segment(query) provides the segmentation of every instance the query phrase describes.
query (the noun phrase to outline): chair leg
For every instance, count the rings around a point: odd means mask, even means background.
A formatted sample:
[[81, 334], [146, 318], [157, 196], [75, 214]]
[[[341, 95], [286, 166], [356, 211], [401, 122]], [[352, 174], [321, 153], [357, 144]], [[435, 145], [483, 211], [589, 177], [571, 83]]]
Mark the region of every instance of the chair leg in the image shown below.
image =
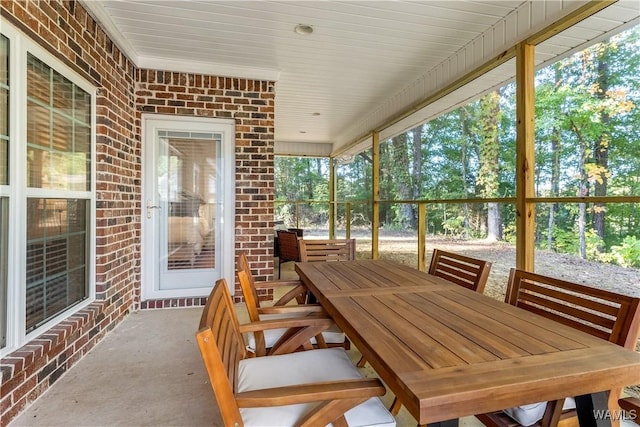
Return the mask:
[[281, 265], [282, 261], [279, 257], [278, 264], [278, 279], [282, 278], [281, 277]]
[[359, 368], [363, 368], [366, 364], [366, 360], [363, 355], [361, 357], [357, 363], [357, 367]]
[[393, 402], [389, 410], [390, 411], [392, 415], [396, 416], [399, 412], [402, 406], [401, 402], [399, 401], [397, 397], [395, 397]]

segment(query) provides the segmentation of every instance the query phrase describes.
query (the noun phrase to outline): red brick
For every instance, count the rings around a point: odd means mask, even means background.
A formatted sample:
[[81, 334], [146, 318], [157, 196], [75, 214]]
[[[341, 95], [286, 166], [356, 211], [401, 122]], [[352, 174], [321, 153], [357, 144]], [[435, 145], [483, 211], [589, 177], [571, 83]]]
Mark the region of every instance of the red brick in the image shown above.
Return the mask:
[[15, 390], [25, 381], [26, 376], [24, 371], [20, 371], [19, 373], [14, 373], [13, 377], [7, 380], [3, 379], [3, 383], [0, 387], [0, 395], [3, 396], [13, 392]]
[[24, 397], [36, 387], [37, 383], [37, 376], [33, 375], [24, 382], [22, 382], [20, 386], [14, 391], [14, 398], [13, 396], [14, 401], [20, 400]]

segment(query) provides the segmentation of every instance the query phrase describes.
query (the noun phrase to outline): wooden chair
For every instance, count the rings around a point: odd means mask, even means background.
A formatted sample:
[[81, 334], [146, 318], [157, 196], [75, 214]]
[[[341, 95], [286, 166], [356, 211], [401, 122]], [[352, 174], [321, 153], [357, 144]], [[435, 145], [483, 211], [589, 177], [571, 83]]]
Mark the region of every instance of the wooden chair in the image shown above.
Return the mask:
[[627, 419], [629, 419], [640, 425], [640, 398], [632, 397], [628, 397], [617, 400], [621, 409], [623, 409], [627, 414]]
[[472, 290], [482, 293], [486, 284], [491, 267], [490, 262], [477, 259], [451, 252], [434, 249], [428, 273], [434, 275], [438, 276]]
[[317, 240], [299, 239], [300, 261], [305, 262], [311, 262], [342, 261], [355, 260], [355, 239], [337, 239]]
[[[486, 284], [492, 264], [489, 262], [442, 250], [434, 249], [428, 273], [432, 275], [438, 276], [463, 287], [482, 293]], [[402, 407], [401, 401], [394, 397], [390, 410], [393, 415], [397, 415]], [[362, 359], [358, 363], [359, 367], [363, 366], [366, 362]]]
[[[513, 268], [510, 273], [505, 302], [630, 349], [635, 349], [640, 327], [640, 299], [612, 292], [520, 270]], [[540, 425], [540, 426], [577, 425], [575, 405], [564, 404], [563, 400], [533, 404], [475, 416], [484, 424], [489, 426]], [[611, 392], [609, 405], [611, 409], [616, 409], [620, 389]], [[574, 399], [567, 399], [570, 404]]]
[[283, 295], [272, 306], [283, 306], [289, 303], [295, 299], [300, 304], [304, 302], [304, 298], [306, 294], [307, 288], [299, 279], [291, 280], [277, 280], [256, 282], [251, 271], [247, 257], [244, 251], [238, 254], [236, 265], [236, 270], [245, 272], [247, 276], [249, 285], [247, 295], [245, 295], [245, 300], [249, 297], [256, 302], [251, 305], [260, 308], [260, 303], [257, 291], [260, 289], [290, 288], [290, 290]]
[[[229, 426], [279, 425], [284, 426], [311, 426], [332, 424], [345, 427], [349, 423], [361, 425], [395, 426], [395, 421], [376, 396], [382, 396], [386, 391], [380, 380], [363, 378], [344, 350], [339, 348], [313, 350], [247, 359], [242, 333], [247, 330], [259, 330], [286, 325], [299, 332], [308, 328], [319, 330], [328, 327], [330, 320], [325, 318], [311, 317], [258, 322], [241, 326], [238, 322], [226, 281], [222, 279], [217, 281], [204, 308], [196, 338], [224, 425]], [[301, 342], [305, 337], [292, 334], [290, 338]]]
[[300, 253], [298, 241], [300, 232], [293, 230], [277, 230], [278, 246], [278, 255], [279, 259], [278, 266], [278, 278], [281, 278], [281, 265], [286, 262], [293, 261], [300, 261]]
[[[236, 268], [250, 321], [257, 322], [261, 320], [298, 317], [316, 313], [326, 314], [319, 304], [285, 305], [296, 298], [298, 303], [303, 303], [306, 296], [307, 289], [300, 280], [286, 280], [255, 282], [245, 253], [241, 252], [238, 256]], [[267, 350], [275, 344], [286, 331], [285, 329], [276, 329], [267, 331], [256, 331], [250, 336], [248, 346], [251, 351], [257, 356], [263, 356], [267, 354]], [[344, 333], [333, 323], [326, 331], [311, 340], [312, 345], [323, 347], [341, 346], [348, 350], [350, 344]], [[292, 288], [271, 307], [261, 307], [257, 288], [277, 288], [283, 286]]]

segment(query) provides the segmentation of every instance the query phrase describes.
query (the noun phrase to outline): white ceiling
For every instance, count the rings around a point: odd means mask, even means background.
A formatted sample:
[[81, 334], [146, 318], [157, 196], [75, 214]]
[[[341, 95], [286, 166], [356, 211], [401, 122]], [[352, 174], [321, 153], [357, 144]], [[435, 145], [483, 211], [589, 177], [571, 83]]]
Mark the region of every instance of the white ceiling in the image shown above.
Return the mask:
[[[498, 28], [498, 24], [524, 7], [524, 1], [248, 1], [174, 1], [164, 0], [146, 1], [84, 0], [84, 4], [122, 49], [140, 67], [249, 78], [276, 80], [275, 143], [290, 147], [310, 143], [325, 143], [319, 151], [331, 151], [349, 142], [350, 134], [357, 134], [354, 124], [384, 106], [385, 111], [395, 108], [389, 101], [479, 38]], [[543, 20], [565, 11], [563, 1], [538, 3], [544, 5]], [[612, 19], [596, 28], [586, 27], [589, 34], [580, 33], [579, 37], [593, 38], [621, 22]], [[575, 46], [585, 41], [574, 39], [572, 43], [550, 44], [551, 58], [568, 45]], [[299, 35], [293, 31], [296, 24], [310, 24], [314, 30], [311, 35]], [[638, 1], [626, 5], [625, 19], [637, 9]], [[399, 111], [406, 107], [406, 101], [394, 106]], [[529, 28], [538, 23], [532, 18], [527, 18]], [[494, 41], [491, 48], [501, 47]], [[535, 2], [528, 10], [536, 9]]]

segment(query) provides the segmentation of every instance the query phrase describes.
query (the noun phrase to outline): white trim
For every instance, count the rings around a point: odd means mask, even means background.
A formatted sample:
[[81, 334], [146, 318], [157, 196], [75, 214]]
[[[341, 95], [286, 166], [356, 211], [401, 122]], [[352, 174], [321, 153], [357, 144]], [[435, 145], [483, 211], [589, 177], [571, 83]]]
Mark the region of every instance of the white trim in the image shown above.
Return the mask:
[[0, 350], [1, 357], [18, 347], [21, 342], [21, 333], [24, 329], [19, 327], [19, 319], [25, 318], [20, 309], [20, 291], [11, 283], [19, 283], [19, 274], [24, 268], [20, 268], [23, 257], [19, 256], [20, 252], [11, 248], [16, 248], [18, 235], [24, 220], [23, 215], [19, 215], [15, 206], [18, 196], [16, 182], [20, 182], [20, 176], [24, 174], [24, 168], [18, 165], [16, 137], [22, 115], [17, 113], [19, 109], [18, 97], [12, 96], [14, 92], [20, 90], [15, 77], [20, 70], [19, 55], [21, 48], [21, 42], [19, 34], [15, 28], [9, 25], [3, 25], [0, 32], [9, 39], [9, 103], [10, 115], [8, 124], [10, 139], [8, 155], [10, 167], [9, 174], [9, 187], [4, 187], [3, 196], [9, 197], [9, 205], [7, 211], [9, 223], [7, 241], [8, 254], [7, 265], [8, 269], [7, 280], [6, 325], [6, 346]]
[[330, 157], [333, 147], [333, 143], [313, 143], [295, 142], [275, 141], [274, 148], [274, 155], [298, 156], [321, 157]]
[[141, 139], [143, 143], [142, 169], [143, 177], [141, 208], [141, 300], [207, 296], [210, 292], [211, 287], [173, 290], [160, 290], [157, 263], [159, 255], [152, 222], [147, 220], [146, 201], [150, 200], [155, 203], [155, 195], [149, 194], [150, 189], [146, 179], [151, 176], [155, 176], [153, 157], [156, 153], [153, 141], [156, 129], [160, 127], [172, 130], [202, 130], [202, 126], [215, 127], [215, 131], [225, 134], [221, 145], [222, 169], [217, 171], [220, 184], [224, 189], [222, 204], [222, 211], [216, 218], [219, 222], [220, 237], [220, 276], [226, 279], [231, 289], [234, 285], [235, 239], [235, 173], [235, 120], [185, 116], [142, 114]]
[[278, 70], [217, 63], [189, 61], [188, 62], [163, 58], [145, 57], [139, 57], [136, 65], [142, 69], [147, 69], [200, 74], [222, 77], [242, 78], [252, 80], [277, 81], [280, 77], [280, 71]]

